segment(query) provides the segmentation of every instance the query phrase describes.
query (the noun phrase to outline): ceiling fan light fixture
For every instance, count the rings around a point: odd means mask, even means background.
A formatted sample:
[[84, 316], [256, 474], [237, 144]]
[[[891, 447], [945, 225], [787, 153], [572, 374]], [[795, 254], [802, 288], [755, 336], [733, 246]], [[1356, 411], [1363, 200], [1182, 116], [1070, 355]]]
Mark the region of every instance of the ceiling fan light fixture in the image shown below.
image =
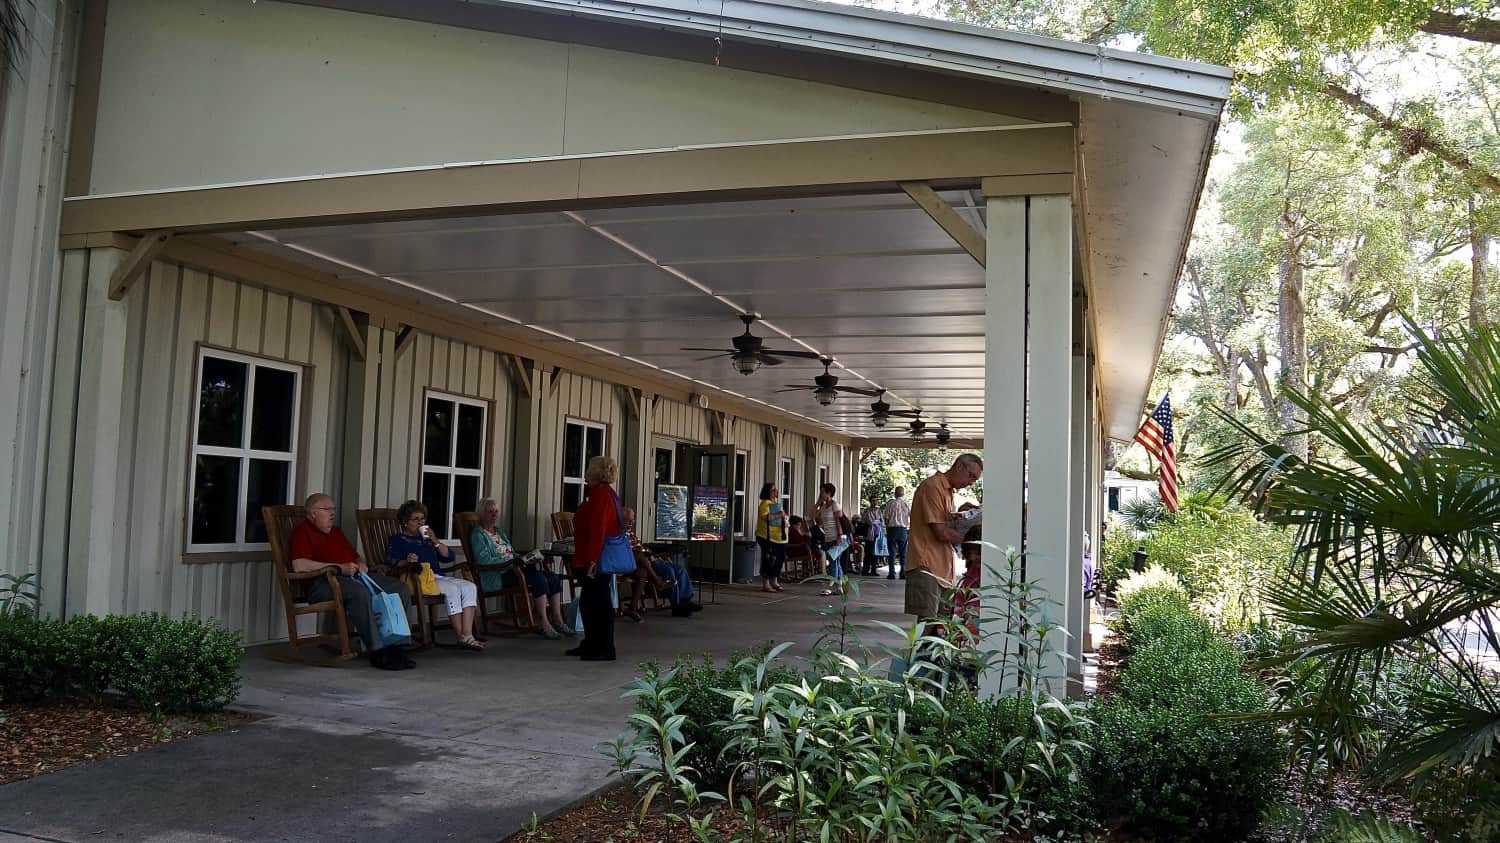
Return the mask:
[[752, 374], [760, 368], [761, 362], [758, 355], [750, 354], [736, 355], [731, 359], [734, 367], [740, 374], [748, 376]]
[[833, 391], [824, 391], [820, 390], [815, 392], [815, 398], [821, 406], [829, 406], [833, 404], [837, 397], [837, 393]]
[[876, 416], [871, 419], [872, 423], [877, 429], [881, 429], [885, 427], [887, 422], [887, 418], [883, 416]]

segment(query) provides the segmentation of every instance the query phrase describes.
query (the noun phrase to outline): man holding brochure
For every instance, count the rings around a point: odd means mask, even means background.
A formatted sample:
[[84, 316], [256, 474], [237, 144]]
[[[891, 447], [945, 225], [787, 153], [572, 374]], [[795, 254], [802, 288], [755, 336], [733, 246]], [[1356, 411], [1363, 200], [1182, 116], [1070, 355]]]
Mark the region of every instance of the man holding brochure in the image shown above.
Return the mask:
[[943, 593], [954, 586], [956, 578], [955, 547], [963, 542], [965, 531], [978, 522], [954, 526], [956, 511], [954, 492], [972, 485], [980, 479], [984, 464], [976, 454], [966, 453], [959, 456], [947, 471], [936, 473], [922, 482], [916, 490], [911, 508], [905, 601], [905, 611], [925, 621], [941, 618], [941, 606]]

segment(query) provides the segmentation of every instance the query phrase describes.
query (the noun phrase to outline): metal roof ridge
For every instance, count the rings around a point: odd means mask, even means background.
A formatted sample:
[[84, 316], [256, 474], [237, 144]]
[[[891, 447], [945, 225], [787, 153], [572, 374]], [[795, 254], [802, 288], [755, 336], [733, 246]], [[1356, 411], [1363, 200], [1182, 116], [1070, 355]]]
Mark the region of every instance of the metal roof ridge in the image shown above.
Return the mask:
[[1217, 121], [1228, 96], [1233, 72], [1220, 66], [1047, 37], [814, 0], [470, 0], [481, 5], [514, 7], [555, 14], [594, 17], [633, 25], [698, 33], [919, 67], [1176, 110]]

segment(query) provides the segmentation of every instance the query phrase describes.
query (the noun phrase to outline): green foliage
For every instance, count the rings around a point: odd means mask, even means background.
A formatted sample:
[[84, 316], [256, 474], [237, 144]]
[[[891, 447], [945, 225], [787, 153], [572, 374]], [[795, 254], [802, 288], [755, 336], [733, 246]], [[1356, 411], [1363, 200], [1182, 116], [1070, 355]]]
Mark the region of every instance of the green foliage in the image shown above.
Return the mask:
[[1122, 627], [1128, 631], [1138, 614], [1149, 607], [1165, 603], [1177, 606], [1185, 613], [1189, 605], [1188, 593], [1180, 578], [1159, 564], [1153, 562], [1144, 571], [1132, 573], [1123, 580], [1116, 589]]
[[39, 606], [40, 590], [37, 572], [29, 572], [22, 574], [0, 574], [0, 616], [17, 612], [35, 614]]
[[1378, 779], [1393, 781], [1446, 768], [1464, 769], [1500, 751], [1500, 700], [1495, 696], [1493, 675], [1480, 650], [1500, 651], [1493, 606], [1500, 591], [1500, 486], [1493, 482], [1500, 449], [1500, 335], [1488, 328], [1435, 342], [1407, 323], [1418, 343], [1424, 390], [1414, 395], [1409, 413], [1380, 425], [1361, 425], [1321, 396], [1291, 396], [1307, 415], [1319, 456], [1305, 460], [1288, 454], [1282, 446], [1246, 429], [1242, 443], [1213, 457], [1233, 466], [1236, 490], [1263, 508], [1268, 518], [1299, 529], [1298, 551], [1286, 576], [1269, 581], [1265, 593], [1274, 617], [1295, 631], [1278, 653], [1284, 660], [1307, 658], [1316, 663], [1318, 682], [1295, 709], [1300, 725], [1321, 737], [1321, 746], [1336, 747], [1338, 738], [1359, 732], [1370, 718], [1363, 696], [1378, 687], [1390, 702], [1377, 702], [1383, 742], [1364, 770]]
[[1473, 765], [1440, 768], [1418, 785], [1413, 794], [1414, 815], [1437, 839], [1454, 843], [1475, 843], [1500, 839], [1500, 759], [1489, 758]]
[[[626, 694], [637, 701], [626, 732], [606, 749], [621, 773], [634, 777], [644, 811], [658, 798], [668, 798], [700, 841], [722, 839], [707, 830], [704, 811], [710, 803], [725, 802], [744, 822], [730, 840], [922, 840], [989, 841], [1026, 829], [1076, 830], [1087, 826], [1080, 772], [1088, 748], [1078, 739], [1089, 725], [1073, 707], [1049, 695], [1041, 670], [1058, 634], [1049, 602], [1035, 584], [1019, 580], [1019, 559], [1012, 557], [1006, 569], [992, 572], [982, 590], [1010, 601], [988, 601], [1008, 642], [1030, 652], [1022, 658], [1011, 645], [985, 655], [962, 652], [971, 644], [964, 626], [952, 623], [938, 635], [882, 624], [903, 642], [877, 661], [864, 661], [827, 647], [816, 650], [805, 673], [793, 671], [778, 662], [788, 643], [719, 670], [710, 665], [680, 664], [664, 672], [648, 665]], [[976, 700], [963, 677], [975, 669], [992, 671], [1010, 691], [998, 699]], [[710, 693], [728, 702], [728, 711], [709, 721], [721, 705], [707, 701]]]
[[1242, 673], [1243, 657], [1188, 608], [1182, 594], [1169, 584], [1139, 589], [1129, 612], [1133, 620], [1129, 659], [1115, 696], [1096, 704], [1090, 714], [1096, 724], [1089, 779], [1104, 816], [1122, 821], [1132, 831], [1162, 839], [1239, 839], [1257, 827], [1277, 790], [1283, 755], [1282, 742], [1269, 722], [1225, 717], [1266, 711], [1265, 689], [1252, 677]]
[[[894, 487], [900, 486], [905, 489], [907, 501], [911, 501], [916, 485], [934, 473], [948, 469], [959, 454], [971, 452], [983, 456], [982, 450], [949, 448], [877, 448], [870, 453], [861, 465], [861, 495], [867, 499], [873, 496], [882, 506], [893, 498]], [[959, 491], [960, 500], [979, 499], [982, 495], [982, 480], [971, 491]], [[844, 508], [850, 515], [863, 508], [865, 501], [854, 502], [841, 497]]]
[[239, 634], [189, 618], [175, 620], [156, 614], [105, 617], [80, 616], [65, 620], [40, 618], [28, 613], [0, 613], [0, 702], [38, 702], [62, 699], [98, 699], [107, 691], [114, 691], [155, 714], [221, 709], [237, 696], [241, 655]]
[[1340, 811], [1332, 819], [1333, 828], [1326, 834], [1318, 838], [1318, 843], [1422, 843], [1424, 837], [1409, 827], [1396, 824], [1369, 814], [1354, 816], [1345, 811]]

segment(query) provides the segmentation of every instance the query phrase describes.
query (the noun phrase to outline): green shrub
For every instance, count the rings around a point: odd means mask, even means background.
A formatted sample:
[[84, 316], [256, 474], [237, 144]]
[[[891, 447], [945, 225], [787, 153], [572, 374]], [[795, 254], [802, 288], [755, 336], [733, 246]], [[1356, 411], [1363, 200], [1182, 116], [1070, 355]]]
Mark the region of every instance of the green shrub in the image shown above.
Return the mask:
[[1098, 807], [1104, 817], [1120, 821], [1132, 832], [1161, 840], [1240, 839], [1255, 829], [1278, 793], [1284, 755], [1279, 738], [1269, 723], [1209, 718], [1192, 707], [1177, 708], [1138, 704], [1121, 694], [1097, 704], [1089, 714], [1096, 725], [1091, 737], [1092, 753], [1089, 780]]
[[1484, 758], [1474, 764], [1461, 767], [1444, 766], [1435, 768], [1412, 793], [1413, 815], [1440, 841], [1459, 843], [1500, 840], [1500, 759]]
[[216, 710], [230, 703], [238, 692], [241, 655], [239, 634], [194, 619], [173, 620], [158, 614], [97, 617], [86, 615], [65, 620], [42, 618], [23, 613], [0, 614], [0, 702], [37, 702], [67, 699], [98, 699], [110, 688], [153, 713]]
[[1294, 544], [1292, 534], [1284, 528], [1260, 522], [1248, 509], [1232, 506], [1205, 504], [1183, 512], [1151, 532], [1142, 542], [1150, 561], [1178, 575], [1194, 603], [1218, 630], [1229, 632], [1245, 630], [1262, 616], [1258, 586], [1278, 573], [1290, 557]]
[[1145, 571], [1132, 573], [1117, 588], [1120, 631], [1128, 637], [1137, 617], [1159, 606], [1165, 606], [1184, 614], [1190, 613], [1190, 604], [1187, 591], [1179, 579], [1159, 565], [1152, 564]]
[[1119, 677], [1119, 692], [1136, 705], [1155, 706], [1202, 713], [1227, 712], [1258, 712], [1266, 709], [1266, 691], [1258, 680], [1242, 672], [1244, 658], [1230, 645], [1222, 639], [1169, 636], [1146, 642], [1131, 652], [1128, 666]]

